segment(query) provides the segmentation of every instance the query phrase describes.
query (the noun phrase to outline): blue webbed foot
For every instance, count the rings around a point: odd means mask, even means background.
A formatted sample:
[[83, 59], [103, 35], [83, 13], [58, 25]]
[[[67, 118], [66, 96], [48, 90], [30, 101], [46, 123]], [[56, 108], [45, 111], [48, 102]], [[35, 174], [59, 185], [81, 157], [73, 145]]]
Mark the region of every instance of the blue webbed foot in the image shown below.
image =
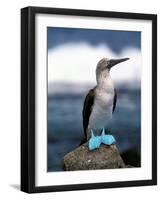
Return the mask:
[[115, 143], [116, 142], [115, 138], [111, 135], [107, 134], [108, 135], [105, 135], [105, 131], [103, 127], [101, 137], [101, 142], [106, 145], [111, 145]]
[[91, 131], [91, 137], [89, 141], [88, 146], [89, 150], [94, 150], [99, 148], [101, 144], [101, 137], [99, 136], [94, 136], [94, 134], [92, 130]]

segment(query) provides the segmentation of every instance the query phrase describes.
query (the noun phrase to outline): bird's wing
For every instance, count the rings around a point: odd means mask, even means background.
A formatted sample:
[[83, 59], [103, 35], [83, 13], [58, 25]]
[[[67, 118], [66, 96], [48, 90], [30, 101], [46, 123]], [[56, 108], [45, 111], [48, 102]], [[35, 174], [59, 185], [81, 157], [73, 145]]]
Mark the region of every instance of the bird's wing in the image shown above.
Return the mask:
[[117, 93], [115, 88], [114, 90], [114, 94], [113, 107], [113, 113], [115, 111], [117, 99]]
[[92, 108], [94, 103], [94, 99], [95, 93], [94, 89], [91, 89], [88, 93], [85, 99], [84, 104], [83, 110], [82, 115], [83, 113], [83, 125], [85, 137], [87, 140], [87, 130], [89, 122], [90, 115], [92, 111]]

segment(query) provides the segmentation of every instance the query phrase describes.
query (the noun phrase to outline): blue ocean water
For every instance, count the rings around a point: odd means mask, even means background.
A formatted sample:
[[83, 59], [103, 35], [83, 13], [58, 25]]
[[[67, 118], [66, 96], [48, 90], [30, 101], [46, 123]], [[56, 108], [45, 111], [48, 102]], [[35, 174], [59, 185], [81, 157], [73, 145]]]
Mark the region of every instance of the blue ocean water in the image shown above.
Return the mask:
[[[82, 117], [82, 110], [84, 99], [86, 94], [82, 93], [76, 94], [77, 93], [67, 91], [67, 92], [60, 93], [48, 94], [48, 145], [47, 166], [48, 172], [57, 171], [63, 171], [63, 159], [64, 155], [76, 148], [79, 144], [81, 140], [83, 134]], [[134, 89], [130, 90], [124, 89], [119, 89], [116, 109], [110, 122], [107, 128], [108, 133], [112, 134], [115, 138], [117, 143], [116, 143], [120, 153], [133, 149], [140, 156], [141, 142], [141, 122], [140, 124], [141, 117], [140, 102], [141, 100], [140, 89]]]

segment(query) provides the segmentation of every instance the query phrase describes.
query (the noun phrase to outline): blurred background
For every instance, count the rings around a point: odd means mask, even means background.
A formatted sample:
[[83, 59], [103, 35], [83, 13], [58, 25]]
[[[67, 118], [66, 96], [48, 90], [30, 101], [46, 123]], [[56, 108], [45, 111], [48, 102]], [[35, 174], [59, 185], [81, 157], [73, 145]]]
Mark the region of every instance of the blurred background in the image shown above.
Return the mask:
[[108, 133], [113, 134], [117, 142], [117, 146], [123, 158], [129, 164], [135, 166], [140, 166], [141, 132], [141, 104], [141, 33], [139, 32], [123, 31], [67, 28], [58, 28], [48, 27], [47, 31], [48, 39], [48, 123], [48, 157], [47, 164], [48, 172], [63, 170], [63, 158], [65, 154], [71, 151], [78, 146], [83, 135], [82, 116], [82, 110], [85, 97], [89, 90], [96, 84], [95, 75], [95, 69], [98, 61], [104, 57], [113, 58], [119, 58], [130, 57], [129, 61], [118, 65], [111, 70], [111, 75], [114, 81], [118, 96], [116, 109], [110, 122], [107, 128]]

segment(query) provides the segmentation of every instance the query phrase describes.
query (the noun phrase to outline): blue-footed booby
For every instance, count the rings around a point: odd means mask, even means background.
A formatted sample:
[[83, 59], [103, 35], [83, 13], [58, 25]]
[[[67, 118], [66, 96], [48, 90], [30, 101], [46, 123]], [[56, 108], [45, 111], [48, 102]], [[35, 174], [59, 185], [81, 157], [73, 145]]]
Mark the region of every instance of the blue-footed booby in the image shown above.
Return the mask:
[[[89, 139], [89, 149], [92, 150], [96, 148], [99, 148], [100, 143], [109, 144], [107, 145], [112, 144], [112, 142], [116, 140], [114, 140], [113, 136], [112, 136], [108, 138], [108, 135], [105, 135], [105, 128], [108, 124], [108, 122], [112, 117], [112, 115], [115, 109], [117, 100], [117, 95], [110, 73], [111, 68], [116, 65], [129, 59], [130, 58], [114, 59], [102, 58], [98, 63], [96, 69], [96, 78], [97, 84], [94, 88], [89, 91], [85, 99], [84, 103], [83, 112], [82, 111], [83, 117], [84, 138], [81, 143], [81, 144], [88, 141]], [[102, 139], [101, 136], [96, 136], [96, 137], [93, 135], [99, 132], [99, 134], [101, 130], [102, 132]], [[111, 142], [107, 142], [110, 140]]]

